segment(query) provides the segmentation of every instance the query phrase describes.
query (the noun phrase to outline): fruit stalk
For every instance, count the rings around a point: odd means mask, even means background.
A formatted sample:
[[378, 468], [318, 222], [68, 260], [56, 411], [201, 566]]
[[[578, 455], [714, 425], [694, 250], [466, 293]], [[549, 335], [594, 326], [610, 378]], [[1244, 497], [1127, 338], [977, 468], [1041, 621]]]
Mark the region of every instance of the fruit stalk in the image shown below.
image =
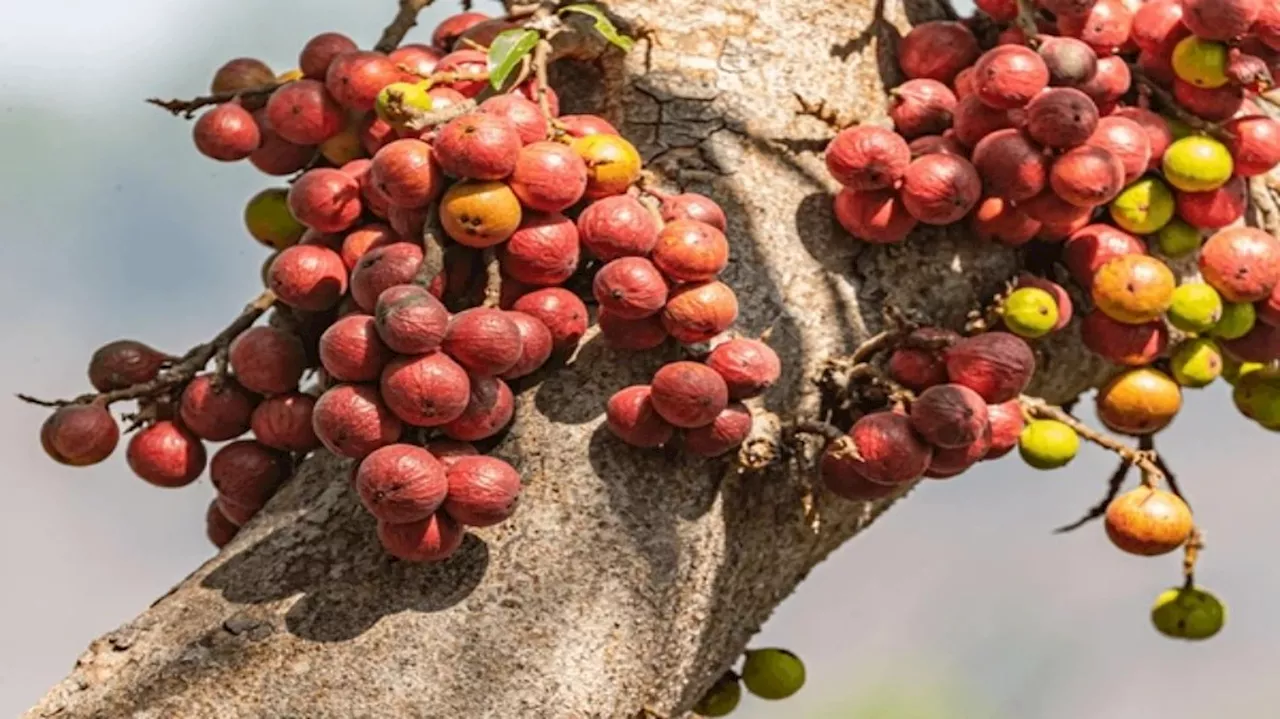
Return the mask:
[[1036, 419], [1048, 419], [1058, 421], [1069, 426], [1082, 437], [1117, 454], [1127, 463], [1137, 466], [1142, 472], [1144, 484], [1155, 487], [1164, 479], [1165, 475], [1158, 465], [1153, 452], [1140, 451], [1109, 435], [1096, 431], [1059, 407], [1050, 404], [1042, 399], [1022, 394], [1018, 399], [1025, 412]]
[[209, 342], [196, 346], [187, 352], [177, 364], [165, 369], [153, 380], [104, 393], [89, 393], [70, 400], [44, 400], [24, 394], [16, 395], [22, 402], [46, 407], [60, 407], [76, 404], [88, 404], [96, 402], [108, 405], [116, 402], [156, 396], [188, 382], [238, 336], [252, 325], [277, 302], [273, 291], [266, 290], [247, 305], [233, 321]]
[[1202, 533], [1198, 527], [1193, 527], [1191, 533], [1183, 547], [1184, 551], [1183, 565], [1184, 587], [1191, 590], [1195, 584], [1194, 574], [1200, 551], [1204, 548]]

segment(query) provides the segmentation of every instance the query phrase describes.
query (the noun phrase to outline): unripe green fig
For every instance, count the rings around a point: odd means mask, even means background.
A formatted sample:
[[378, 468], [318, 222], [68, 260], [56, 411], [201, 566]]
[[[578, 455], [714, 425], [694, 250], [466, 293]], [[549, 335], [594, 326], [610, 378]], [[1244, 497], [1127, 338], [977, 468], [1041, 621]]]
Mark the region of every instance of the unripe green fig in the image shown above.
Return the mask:
[[1156, 233], [1172, 220], [1176, 209], [1175, 197], [1167, 185], [1156, 177], [1142, 177], [1125, 188], [1110, 204], [1110, 214], [1115, 223], [1123, 229], [1133, 234], [1144, 235]]
[[1158, 596], [1151, 610], [1151, 620], [1157, 631], [1168, 637], [1189, 640], [1204, 640], [1216, 635], [1224, 626], [1226, 618], [1226, 609], [1220, 600], [1208, 591], [1197, 587], [1176, 587], [1165, 590]]
[[1237, 360], [1228, 355], [1223, 355], [1223, 365], [1222, 376], [1230, 385], [1235, 386], [1239, 380], [1250, 373], [1264, 368], [1265, 364], [1257, 362], [1250, 362]]
[[1205, 283], [1189, 283], [1178, 286], [1173, 292], [1171, 304], [1167, 312], [1167, 317], [1173, 326], [1185, 332], [1198, 333], [1209, 331], [1220, 321], [1223, 311], [1223, 302], [1217, 291], [1211, 286]]
[[1253, 328], [1256, 322], [1256, 311], [1254, 305], [1247, 303], [1236, 303], [1228, 302], [1223, 305], [1221, 316], [1217, 323], [1212, 328], [1211, 333], [1216, 337], [1229, 340], [1238, 339], [1249, 333]]
[[1189, 339], [1179, 345], [1171, 357], [1171, 367], [1174, 378], [1182, 386], [1196, 388], [1207, 386], [1221, 375], [1223, 366], [1223, 356], [1221, 350], [1213, 340], [1205, 338]]
[[757, 650], [748, 650], [742, 673], [742, 682], [751, 693], [763, 699], [776, 700], [787, 698], [801, 689], [805, 680], [805, 668], [801, 660], [793, 653], [784, 649], [769, 648]]
[[1070, 426], [1056, 420], [1037, 419], [1030, 422], [1025, 426], [1019, 437], [1019, 452], [1024, 461], [1033, 468], [1045, 470], [1060, 468], [1071, 462], [1077, 454], [1080, 443], [1079, 436]]
[[1006, 327], [1013, 333], [1026, 338], [1037, 338], [1045, 335], [1052, 331], [1058, 322], [1058, 302], [1048, 291], [1033, 287], [1023, 287], [1012, 292], [1001, 305], [1000, 313]]
[[282, 250], [296, 244], [305, 232], [307, 228], [294, 217], [289, 208], [287, 199], [289, 191], [287, 188], [269, 188], [263, 190], [250, 199], [245, 208], [244, 220], [250, 235], [263, 244], [278, 250]]
[[1202, 88], [1213, 89], [1226, 85], [1229, 81], [1226, 72], [1228, 61], [1228, 49], [1226, 44], [1204, 39], [1191, 35], [1178, 42], [1174, 48], [1172, 56], [1172, 66], [1176, 76], [1186, 82]]
[[711, 718], [728, 716], [738, 705], [741, 698], [741, 687], [738, 676], [734, 672], [730, 671], [723, 674], [701, 699], [695, 704], [693, 711], [701, 716]]
[[1157, 248], [1161, 254], [1171, 258], [1179, 258], [1187, 256], [1198, 250], [1203, 243], [1204, 238], [1201, 232], [1184, 221], [1179, 219], [1174, 219], [1160, 229], [1157, 235]]
[[1167, 149], [1162, 162], [1164, 177], [1170, 185], [1186, 192], [1205, 192], [1220, 189], [1231, 177], [1235, 166], [1229, 150], [1221, 141], [1202, 135], [1194, 135], [1176, 141]]

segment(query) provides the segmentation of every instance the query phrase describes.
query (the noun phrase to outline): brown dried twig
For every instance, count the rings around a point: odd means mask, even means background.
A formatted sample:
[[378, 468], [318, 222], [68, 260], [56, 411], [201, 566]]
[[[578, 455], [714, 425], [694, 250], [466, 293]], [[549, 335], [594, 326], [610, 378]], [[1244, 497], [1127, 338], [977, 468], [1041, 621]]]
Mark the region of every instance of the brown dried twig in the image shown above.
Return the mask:
[[397, 13], [383, 31], [381, 36], [373, 48], [379, 52], [388, 53], [398, 47], [406, 35], [417, 23], [418, 16], [423, 9], [432, 4], [433, 0], [400, 0]]
[[155, 379], [128, 387], [101, 393], [85, 394], [70, 400], [43, 400], [23, 394], [16, 395], [23, 402], [45, 407], [60, 407], [75, 404], [101, 403], [107, 405], [117, 402], [157, 396], [188, 382], [237, 337], [256, 322], [264, 313], [276, 303], [276, 296], [272, 291], [266, 290], [246, 306], [232, 322], [209, 342], [196, 346], [186, 353], [179, 362], [162, 370]]
[[232, 92], [214, 93], [185, 100], [178, 99], [164, 100], [157, 98], [146, 98], [147, 103], [163, 108], [175, 116], [181, 116], [187, 119], [192, 119], [198, 110], [204, 107], [223, 103], [238, 99], [246, 100], [251, 99], [264, 99], [280, 87], [282, 83], [273, 83], [266, 85]]

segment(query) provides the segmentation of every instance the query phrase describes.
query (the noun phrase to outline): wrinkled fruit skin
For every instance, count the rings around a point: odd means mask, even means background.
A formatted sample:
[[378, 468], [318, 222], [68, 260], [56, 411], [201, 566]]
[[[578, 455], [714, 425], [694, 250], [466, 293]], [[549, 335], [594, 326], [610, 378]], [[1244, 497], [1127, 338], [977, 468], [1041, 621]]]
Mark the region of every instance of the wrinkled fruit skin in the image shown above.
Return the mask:
[[520, 360], [522, 351], [519, 327], [501, 310], [486, 308], [474, 308], [455, 315], [451, 320], [442, 345], [443, 350], [467, 370], [485, 376], [496, 376], [509, 370]]
[[378, 448], [396, 442], [402, 433], [402, 423], [383, 402], [376, 387], [369, 385], [340, 384], [327, 389], [315, 403], [312, 418], [314, 432], [327, 449], [337, 455], [353, 459], [362, 459]]
[[887, 485], [903, 485], [922, 477], [929, 465], [933, 455], [933, 449], [913, 431], [910, 420], [906, 417], [892, 412], [883, 411], [867, 414], [855, 423], [849, 434], [852, 447], [842, 446], [843, 442], [833, 443], [826, 451], [832, 456], [823, 460], [824, 472], [842, 465], [852, 472], [872, 482]]
[[336, 306], [347, 290], [348, 272], [341, 256], [333, 250], [321, 246], [299, 244], [285, 249], [277, 255], [268, 272], [268, 283], [270, 288], [284, 304], [297, 309], [316, 312], [330, 309]]
[[872, 126], [859, 126], [842, 130], [826, 148], [825, 159], [828, 170], [835, 179], [847, 188], [854, 190], [872, 190], [892, 187], [902, 179], [911, 161], [911, 154], [906, 140], [896, 133]]
[[1019, 437], [1025, 425], [1021, 404], [1015, 399], [1003, 403], [988, 405], [988, 419], [991, 430], [990, 446], [984, 459], [989, 460], [999, 458], [1010, 452], [1018, 443]]
[[99, 463], [111, 455], [118, 444], [120, 433], [117, 423], [105, 407], [94, 404], [90, 405], [70, 405], [57, 409], [41, 427], [41, 441], [47, 454], [57, 462], [71, 466], [87, 466]]
[[904, 242], [919, 221], [908, 212], [897, 191], [890, 189], [859, 191], [843, 188], [836, 196], [834, 204], [835, 216], [840, 225], [856, 239], [877, 244], [891, 244]]
[[687, 430], [684, 435], [684, 448], [689, 452], [698, 456], [711, 458], [721, 456], [738, 447], [747, 439], [751, 432], [753, 421], [750, 411], [741, 402], [731, 402], [709, 425]]
[[511, 422], [514, 411], [514, 397], [508, 385], [499, 378], [473, 375], [470, 380], [470, 397], [467, 405], [462, 414], [452, 421], [442, 426], [442, 430], [449, 438], [462, 441], [476, 441], [494, 436]]
[[194, 481], [204, 470], [207, 460], [206, 450], [201, 440], [188, 430], [175, 422], [164, 420], [155, 423], [135, 433], [127, 446], [126, 459], [129, 466], [136, 475], [155, 486], [174, 488], [185, 486]]
[[193, 379], [183, 391], [179, 406], [179, 415], [184, 425], [199, 437], [212, 441], [225, 441], [240, 436], [250, 429], [250, 418], [259, 399], [243, 388], [233, 378], [225, 378], [218, 382], [212, 375], [200, 375]]
[[361, 461], [356, 472], [356, 488], [363, 505], [378, 521], [394, 523], [408, 523], [428, 519], [444, 502], [448, 488], [444, 465], [425, 449], [407, 444], [391, 444], [375, 450]]
[[1199, 259], [1199, 267], [1206, 281], [1221, 293], [1224, 298], [1232, 302], [1254, 302], [1267, 298], [1280, 281], [1280, 241], [1259, 229], [1242, 227], [1219, 231], [1203, 245]]
[[709, 341], [729, 329], [738, 316], [738, 305], [736, 296], [727, 284], [717, 281], [683, 285], [673, 292], [662, 311], [661, 318], [664, 329], [678, 341], [684, 344], [692, 344]]
[[240, 384], [250, 391], [266, 395], [286, 393], [295, 389], [305, 369], [306, 363], [305, 350], [301, 341], [297, 336], [276, 328], [259, 326], [251, 328], [240, 334], [231, 344], [229, 350], [229, 364]]
[[966, 447], [982, 437], [988, 426], [987, 404], [977, 392], [957, 384], [944, 384], [928, 388], [911, 404], [910, 415], [912, 428], [933, 445], [944, 448], [957, 448]]
[[510, 464], [497, 458], [484, 456], [464, 456], [456, 459], [447, 470], [448, 492], [444, 504], [444, 512], [465, 526], [488, 527], [503, 522], [513, 514], [516, 509], [522, 486], [519, 474]]
[[948, 377], [951, 381], [974, 390], [988, 403], [996, 404], [1015, 399], [1029, 383], [1035, 368], [1035, 355], [1025, 341], [1013, 334], [1002, 332], [988, 332], [960, 340], [945, 353], [945, 360]]
[[1152, 434], [1162, 429], [1170, 423], [1181, 407], [1181, 391], [1176, 382], [1159, 370], [1148, 368], [1131, 369], [1114, 378], [1100, 389], [1097, 396], [1097, 408], [1099, 419], [1112, 430], [1123, 434], [1136, 435]]
[[279, 450], [302, 453], [318, 448], [321, 444], [312, 426], [312, 414], [316, 399], [303, 393], [291, 393], [268, 398], [259, 403], [251, 415], [250, 424], [255, 438], [265, 445]]
[[610, 431], [621, 440], [635, 447], [650, 448], [662, 446], [670, 440], [675, 428], [658, 414], [650, 399], [651, 389], [649, 385], [635, 385], [620, 390], [610, 397], [606, 405], [606, 424]]
[[468, 374], [458, 363], [441, 351], [427, 355], [395, 358], [386, 368], [380, 382], [381, 393], [389, 409], [403, 421], [419, 427], [432, 427], [447, 424], [463, 414], [470, 400], [470, 380]]
[[438, 350], [449, 326], [449, 314], [444, 305], [426, 290], [416, 285], [406, 284], [389, 287], [378, 295], [374, 311], [374, 319], [378, 334], [387, 347], [400, 354], [426, 354]]
[[982, 182], [976, 169], [965, 159], [949, 155], [935, 154], [923, 156], [911, 163], [904, 176], [901, 190], [903, 202], [909, 213], [921, 222], [934, 225], [944, 225], [956, 222], [969, 213], [981, 198]]
[[705, 361], [708, 366], [719, 374], [726, 381], [730, 398], [739, 400], [761, 395], [781, 377], [781, 362], [776, 352], [766, 344], [758, 340], [738, 338], [723, 343], [715, 347]]
[[105, 392], [147, 382], [155, 378], [165, 362], [169, 360], [168, 356], [143, 343], [131, 340], [119, 340], [108, 343], [94, 352], [90, 360], [88, 374], [92, 386], [99, 392]]
[[379, 522], [377, 528], [378, 539], [387, 553], [401, 560], [415, 563], [443, 561], [451, 556], [461, 544], [465, 533], [463, 527], [443, 512], [438, 512], [425, 520], [401, 524]]
[[686, 361], [667, 364], [655, 373], [651, 387], [650, 401], [660, 416], [674, 426], [684, 428], [696, 428], [711, 424], [728, 405], [728, 388], [723, 378], [715, 371], [703, 364]]

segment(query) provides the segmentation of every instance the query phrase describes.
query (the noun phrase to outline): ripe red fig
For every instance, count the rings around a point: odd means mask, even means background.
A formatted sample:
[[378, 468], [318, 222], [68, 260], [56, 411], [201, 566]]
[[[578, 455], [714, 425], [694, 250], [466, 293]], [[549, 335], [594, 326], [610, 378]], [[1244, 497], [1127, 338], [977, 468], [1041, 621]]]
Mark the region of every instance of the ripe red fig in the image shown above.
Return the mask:
[[497, 376], [507, 371], [519, 361], [522, 352], [519, 328], [504, 311], [490, 308], [476, 308], [461, 312], [452, 318], [442, 344], [443, 350], [469, 371], [486, 376]]
[[1257, 323], [1248, 333], [1237, 339], [1220, 341], [1221, 347], [1232, 357], [1241, 362], [1247, 362], [1270, 363], [1280, 359], [1280, 327], [1265, 323]]
[[987, 51], [975, 64], [974, 84], [976, 96], [989, 106], [1004, 109], [1021, 108], [1049, 85], [1049, 70], [1044, 60], [1034, 51], [1024, 46], [1006, 45]]
[[1090, 97], [1098, 107], [1101, 114], [1106, 115], [1132, 87], [1132, 73], [1124, 58], [1120, 56], [1099, 57], [1094, 77], [1077, 87]]
[[1280, 280], [1280, 241], [1263, 231], [1254, 228], [1240, 227], [1220, 231], [1212, 236], [1203, 246], [1199, 256], [1199, 268], [1206, 281], [1221, 293], [1226, 300], [1233, 302], [1253, 302], [1267, 298]]
[[658, 447], [668, 442], [673, 434], [675, 428], [658, 414], [651, 401], [651, 387], [647, 385], [634, 385], [618, 391], [609, 400], [606, 406], [606, 424], [612, 433], [626, 443], [637, 447], [646, 448]]
[[325, 87], [336, 101], [347, 109], [362, 112], [372, 111], [378, 94], [384, 87], [400, 80], [401, 72], [387, 56], [379, 52], [367, 51], [358, 51], [334, 55], [326, 72]]
[[1111, 55], [1123, 47], [1129, 39], [1133, 25], [1135, 12], [1125, 0], [1095, 0], [1087, 11], [1078, 15], [1063, 15], [1058, 17], [1057, 25], [1060, 35], [1079, 38], [1100, 54]]
[[657, 244], [662, 226], [650, 211], [634, 197], [627, 195], [615, 195], [598, 200], [587, 206], [579, 216], [577, 226], [582, 243], [596, 257], [606, 262], [625, 256], [647, 256]]
[[445, 181], [440, 168], [434, 159], [432, 148], [424, 142], [416, 139], [401, 139], [392, 142], [378, 150], [372, 160], [369, 172], [370, 183], [395, 205], [412, 208], [424, 207], [439, 197], [444, 188]]
[[946, 364], [949, 379], [953, 382], [968, 387], [978, 393], [987, 403], [994, 404], [1011, 400], [1018, 396], [1029, 383], [1035, 368], [1035, 355], [1023, 339], [1007, 332], [988, 332], [961, 340], [946, 351]]
[[588, 311], [581, 299], [571, 292], [562, 288], [546, 288], [524, 294], [511, 305], [513, 310], [525, 313], [537, 319], [545, 325], [553, 337], [555, 352], [566, 352], [576, 347], [588, 327]]
[[209, 464], [210, 479], [220, 497], [234, 504], [257, 511], [273, 496], [288, 475], [287, 457], [253, 440], [239, 440], [225, 445], [214, 454]]
[[339, 254], [333, 250], [321, 246], [300, 244], [285, 249], [278, 254], [268, 270], [268, 284], [281, 302], [296, 309], [318, 312], [334, 308], [345, 294], [347, 289], [348, 271]]
[[102, 346], [93, 353], [88, 368], [88, 374], [91, 384], [97, 391], [102, 392], [128, 387], [155, 379], [163, 365], [171, 359], [169, 356], [143, 343], [131, 340], [117, 340]]
[[220, 549], [229, 544], [239, 531], [239, 527], [229, 519], [225, 515], [219, 508], [215, 499], [208, 506], [206, 513], [206, 536], [213, 545]]
[[424, 289], [416, 285], [406, 284], [390, 287], [382, 292], [377, 299], [374, 316], [378, 334], [389, 349], [402, 354], [424, 354], [436, 351], [440, 346], [448, 327], [449, 319], [448, 311], [437, 299]]
[[331, 233], [341, 232], [352, 226], [359, 218], [362, 211], [361, 190], [358, 180], [339, 170], [330, 168], [316, 168], [306, 172], [294, 182], [288, 193], [288, 206], [290, 211], [299, 222], [317, 231]]
[[691, 453], [699, 456], [711, 458], [720, 456], [740, 446], [749, 436], [753, 425], [752, 416], [747, 407], [739, 402], [731, 402], [709, 425], [688, 430], [684, 434], [684, 448]]
[[828, 146], [825, 152], [826, 165], [832, 176], [843, 185], [854, 190], [872, 190], [892, 187], [902, 178], [911, 160], [910, 150], [905, 139], [894, 132], [873, 126], [868, 125], [853, 127], [840, 131]]
[[691, 220], [676, 220], [666, 224], [659, 235], [658, 241], [651, 254], [652, 263], [669, 278], [680, 283], [705, 281], [713, 279], [727, 266], [729, 251], [728, 243], [723, 233], [711, 225]]
[[603, 134], [620, 135], [617, 129], [605, 119], [595, 115], [564, 115], [557, 118], [558, 122], [562, 125], [565, 132], [572, 137], [578, 138], [596, 134]]
[[708, 425], [726, 408], [728, 401], [728, 388], [724, 379], [715, 371], [703, 364], [687, 361], [680, 361], [665, 365], [655, 373], [651, 387], [650, 400], [655, 410], [670, 424], [683, 428], [694, 428]]
[[1052, 88], [1040, 94], [1030, 102], [1027, 108], [1027, 133], [1044, 146], [1056, 148], [1070, 148], [1085, 143], [1096, 129], [1099, 121], [1098, 109], [1092, 99], [1080, 90], [1072, 88]]
[[130, 468], [137, 476], [153, 485], [168, 488], [182, 487], [191, 483], [203, 472], [207, 459], [206, 449], [201, 440], [184, 427], [172, 421], [161, 420], [135, 433], [127, 446], [126, 459]]
[[400, 560], [411, 562], [432, 562], [443, 561], [452, 555], [462, 543], [466, 531], [445, 512], [438, 512], [427, 519], [416, 522], [397, 524], [378, 522], [377, 533], [380, 542], [386, 552]]
[[525, 284], [533, 286], [552, 286], [562, 284], [577, 271], [580, 255], [579, 232], [572, 221], [560, 214], [527, 213], [523, 216], [520, 226], [503, 247], [501, 257], [501, 267], [505, 274]]
[[979, 175], [985, 178], [984, 189], [989, 194], [1016, 202], [1031, 199], [1045, 189], [1049, 174], [1050, 160], [1043, 152], [1041, 147], [1019, 129], [1007, 129], [995, 132], [982, 139], [974, 148], [972, 158], [973, 164]]
[[947, 448], [935, 447], [926, 475], [931, 478], [946, 479], [960, 474], [987, 456], [992, 444], [992, 430], [989, 424], [984, 424], [978, 437], [966, 444], [959, 447]]
[[504, 119], [515, 128], [522, 143], [526, 145], [548, 139], [548, 124], [539, 107], [536, 103], [520, 95], [508, 93], [494, 96], [483, 102], [478, 108], [480, 112]]
[[1027, 243], [1039, 233], [1043, 223], [1030, 217], [1019, 207], [1008, 201], [995, 197], [983, 198], [971, 216], [971, 226], [976, 235], [983, 239], [1015, 247]]
[[43, 424], [41, 430], [42, 445], [49, 456], [59, 463], [74, 466], [87, 466], [99, 463], [111, 455], [118, 444], [120, 434], [118, 425], [105, 406], [96, 403], [87, 405], [67, 405], [56, 410]]
[[333, 59], [340, 54], [358, 51], [358, 46], [353, 40], [342, 34], [334, 32], [324, 32], [310, 39], [303, 47], [300, 53], [298, 66], [304, 77], [323, 81]]
[[268, 398], [259, 403], [251, 414], [250, 425], [256, 440], [269, 447], [289, 452], [304, 453], [321, 446], [312, 425], [312, 415], [316, 400], [309, 395], [300, 393], [289, 393]]
[[451, 176], [464, 179], [499, 180], [509, 176], [514, 171], [522, 143], [519, 131], [510, 121], [500, 116], [481, 113], [473, 113], [453, 119], [439, 131], [434, 147], [434, 154], [442, 169]]
[[285, 84], [271, 94], [265, 109], [265, 118], [272, 131], [285, 141], [300, 146], [317, 145], [333, 137], [343, 130], [346, 120], [342, 109], [326, 91], [324, 85], [314, 80], [303, 79]]
[[705, 360], [706, 365], [718, 373], [726, 382], [731, 399], [739, 400], [760, 396], [781, 377], [781, 362], [775, 351], [762, 341], [738, 337], [716, 346]]
[[1159, 169], [1165, 152], [1175, 139], [1167, 121], [1160, 115], [1147, 109], [1134, 107], [1123, 107], [1116, 110], [1112, 113], [1113, 117], [1125, 118], [1134, 122], [1143, 129], [1146, 134], [1151, 151], [1148, 166], [1148, 170]]
[[928, 135], [917, 138], [909, 143], [912, 159], [915, 159], [924, 155], [937, 153], [954, 155], [967, 157], [969, 151], [955, 139], [953, 130], [943, 135]]
[[193, 126], [193, 139], [197, 149], [200, 153], [212, 159], [227, 162], [246, 159], [258, 149], [262, 140], [260, 128], [249, 111], [235, 101], [220, 104], [202, 114]]
[[616, 349], [634, 351], [643, 351], [653, 349], [663, 344], [670, 336], [663, 323], [661, 314], [639, 319], [625, 319], [603, 309], [598, 314], [597, 321], [603, 338], [608, 345]]
[[492, 457], [480, 456], [458, 457], [448, 469], [448, 494], [444, 504], [444, 511], [463, 525], [478, 527], [488, 527], [503, 522], [513, 514], [517, 506], [521, 489], [521, 479], [517, 471], [505, 461]]
[[898, 58], [902, 71], [910, 78], [926, 78], [948, 83], [963, 69], [973, 64], [978, 58], [981, 51], [976, 37], [963, 23], [948, 21], [929, 21], [917, 25], [898, 43]]
[[1011, 117], [1009, 111], [988, 106], [976, 94], [961, 98], [953, 117], [953, 128], [956, 140], [967, 147], [973, 147], [984, 137], [999, 130], [1014, 127], [1015, 123]]
[[1037, 51], [1045, 62], [1050, 76], [1050, 85], [1056, 87], [1076, 87], [1091, 80], [1097, 71], [1097, 53], [1087, 44], [1079, 39], [1068, 37], [1042, 37], [1042, 42]]
[[380, 223], [370, 223], [358, 227], [348, 232], [345, 236], [341, 236], [338, 249], [344, 266], [349, 272], [354, 269], [360, 259], [371, 250], [387, 245], [400, 240], [400, 236], [388, 226]]
[[903, 203], [912, 216], [925, 224], [944, 225], [956, 222], [968, 214], [981, 198], [982, 183], [976, 168], [965, 159], [948, 155], [935, 154], [922, 157], [911, 163], [903, 179], [901, 190]]
[[380, 385], [382, 397], [393, 413], [407, 423], [422, 427], [432, 427], [447, 424], [462, 415], [468, 406], [471, 384], [467, 372], [456, 362], [441, 351], [432, 354], [413, 357], [399, 357], [389, 364], [383, 374]]
[[1224, 128], [1229, 135], [1225, 140], [1234, 162], [1234, 171], [1237, 176], [1250, 177], [1268, 173], [1280, 163], [1280, 122], [1267, 117], [1251, 116], [1233, 120], [1227, 123]]
[[913, 331], [889, 358], [888, 370], [892, 378], [910, 389], [918, 392], [947, 381], [946, 367], [944, 355], [946, 348], [959, 341], [960, 336], [952, 331], [940, 328], [925, 327]]
[[1133, 24], [1131, 39], [1144, 52], [1170, 54], [1177, 42], [1191, 34], [1190, 30], [1182, 23], [1183, 7], [1181, 0], [1149, 0], [1137, 10]]
[[356, 488], [364, 507], [381, 522], [402, 523], [416, 522], [429, 518], [443, 504], [448, 488], [444, 465], [425, 449], [407, 444], [391, 444], [373, 451], [360, 462], [355, 476]]
[[229, 364], [241, 385], [253, 392], [269, 395], [290, 392], [296, 388], [306, 366], [305, 348], [298, 336], [273, 327], [253, 327], [240, 334], [231, 344], [229, 350]]
[[929, 387], [911, 404], [910, 413], [911, 426], [925, 439], [937, 447], [948, 448], [966, 447], [982, 437], [988, 422], [986, 402], [973, 390], [957, 384], [948, 383]]
[[1060, 197], [1070, 203], [1085, 208], [1093, 208], [1107, 203], [1116, 197], [1125, 186], [1126, 172], [1123, 162], [1109, 150], [1089, 145], [1072, 148], [1054, 162], [1050, 180], [1053, 191]]
[[1183, 13], [1182, 22], [1198, 37], [1208, 40], [1226, 41], [1235, 39], [1249, 31], [1254, 22], [1260, 16], [1265, 0], [1182, 0]]
[[923, 135], [940, 134], [951, 127], [952, 115], [958, 101], [952, 90], [944, 83], [931, 79], [916, 79], [908, 81], [889, 91], [890, 99], [889, 113], [897, 131], [905, 138], [915, 138]]
[[549, 358], [553, 348], [553, 339], [551, 333], [541, 321], [523, 312], [507, 311], [506, 316], [518, 327], [521, 343], [521, 352], [520, 359], [510, 369], [498, 375], [504, 379], [515, 379], [529, 375], [544, 365]]
[[630, 319], [638, 319], [658, 313], [667, 302], [668, 290], [666, 280], [652, 262], [641, 257], [622, 257], [608, 263], [597, 272], [593, 282], [593, 294], [602, 307], [619, 316]]
[[875, 244], [891, 244], [903, 242], [919, 223], [907, 210], [897, 190], [890, 188], [862, 191], [857, 191], [844, 188], [835, 196], [834, 213], [839, 224], [856, 239]]
[[1163, 319], [1142, 324], [1129, 324], [1118, 322], [1099, 310], [1095, 310], [1084, 316], [1081, 326], [1081, 336], [1086, 347], [1108, 361], [1127, 366], [1144, 366], [1153, 362], [1163, 354], [1168, 344], [1168, 329]]
[[1177, 215], [1192, 226], [1201, 229], [1219, 229], [1233, 224], [1243, 218], [1249, 202], [1248, 185], [1243, 177], [1233, 176], [1227, 183], [1218, 189], [1206, 192], [1191, 192], [1175, 191]]
[[660, 210], [662, 218], [666, 223], [678, 220], [692, 220], [708, 224], [723, 232], [727, 231], [727, 218], [723, 210], [714, 200], [701, 194], [688, 192], [676, 195], [670, 195], [663, 198]]
[[432, 34], [432, 44], [436, 49], [446, 52], [452, 49], [458, 37], [471, 28], [490, 19], [488, 15], [479, 12], [467, 11], [447, 17], [436, 27]]
[[1221, 122], [1230, 119], [1242, 108], [1244, 101], [1244, 89], [1229, 84], [1216, 88], [1203, 88], [1176, 78], [1173, 83], [1173, 93], [1175, 101], [1186, 109], [1205, 120], [1212, 122]]
[[995, 459], [1005, 455], [1017, 446], [1022, 431], [1025, 423], [1020, 402], [1015, 399], [1003, 403], [988, 405], [988, 417], [991, 434], [990, 446], [984, 459]]
[[351, 275], [350, 294], [362, 311], [369, 313], [375, 312], [378, 297], [389, 288], [412, 283], [422, 265], [423, 253], [420, 244], [409, 242], [395, 242], [367, 252], [357, 263]]
[[240, 57], [232, 59], [220, 66], [215, 73], [210, 86], [210, 92], [215, 93], [235, 92], [270, 85], [275, 81], [275, 73], [269, 66], [257, 59]]
[[337, 384], [324, 392], [316, 402], [312, 415], [314, 432], [327, 449], [337, 455], [353, 459], [362, 459], [377, 448], [394, 443], [400, 438], [402, 427], [400, 420], [384, 404], [377, 388], [371, 385]]
[[331, 378], [345, 382], [372, 382], [378, 380], [383, 369], [393, 356], [393, 352], [382, 341], [377, 331], [374, 316], [362, 314], [351, 314], [337, 320], [320, 336], [319, 347], [320, 362]]
[[212, 441], [226, 441], [242, 435], [250, 429], [250, 419], [259, 398], [246, 390], [232, 378], [217, 379], [211, 375], [200, 375], [193, 379], [183, 391], [179, 408], [179, 415], [184, 425], [199, 437]]
[[[437, 63], [436, 72], [469, 73], [483, 73], [487, 71], [487, 53], [481, 50], [467, 49], [460, 49], [449, 53]], [[465, 98], [474, 98], [490, 86], [486, 80], [459, 80], [448, 84], [449, 88], [460, 94]]]
[[736, 296], [731, 288], [722, 282], [711, 281], [682, 285], [672, 292], [668, 301], [662, 312], [663, 326], [670, 335], [683, 344], [692, 344], [709, 341], [729, 328], [737, 318], [739, 309]]
[[922, 477], [932, 458], [933, 449], [912, 430], [910, 421], [906, 416], [889, 411], [880, 411], [865, 415], [855, 423], [849, 434], [851, 446], [844, 441], [838, 441], [828, 446], [822, 467], [824, 477], [831, 475], [839, 476], [851, 472], [872, 482], [885, 485], [900, 486]]
[[1108, 116], [1100, 120], [1096, 130], [1088, 140], [1088, 145], [1108, 150], [1122, 162], [1125, 172], [1125, 182], [1129, 184], [1145, 173], [1150, 163], [1151, 149], [1147, 134], [1142, 127], [1132, 120], [1115, 116]]
[[511, 422], [514, 410], [514, 400], [511, 390], [505, 382], [495, 377], [472, 375], [470, 379], [470, 394], [468, 404], [461, 415], [441, 428], [445, 435], [453, 439], [465, 441], [476, 441], [488, 438], [497, 434]]
[[579, 154], [560, 142], [538, 141], [526, 145], [519, 150], [508, 184], [522, 204], [532, 210], [551, 213], [564, 211], [582, 199], [586, 189], [588, 178], [587, 166]]

